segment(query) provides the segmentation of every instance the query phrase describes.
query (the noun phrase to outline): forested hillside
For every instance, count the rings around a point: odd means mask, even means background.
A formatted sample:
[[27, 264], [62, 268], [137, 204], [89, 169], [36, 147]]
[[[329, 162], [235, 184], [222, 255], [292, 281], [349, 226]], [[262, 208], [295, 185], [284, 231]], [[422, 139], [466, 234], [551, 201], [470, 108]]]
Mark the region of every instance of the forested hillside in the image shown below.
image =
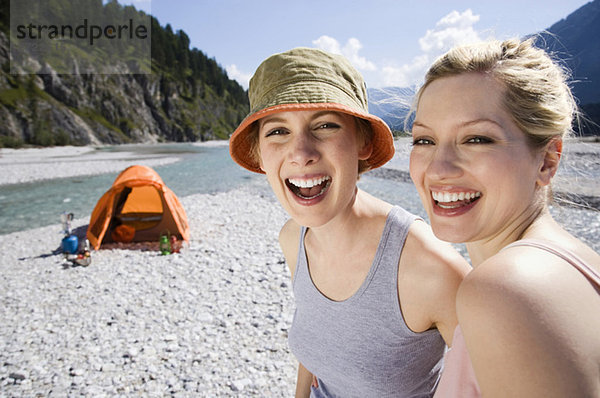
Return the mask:
[[[115, 48], [99, 46], [92, 51], [84, 52], [77, 48], [77, 42], [62, 44], [65, 50], [50, 63], [36, 64], [34, 59], [19, 60], [19, 65], [33, 65], [36, 73], [11, 73], [11, 66], [15, 67], [15, 58], [11, 63], [9, 47], [10, 0], [0, 0], [0, 146], [18, 147], [24, 145], [74, 145], [177, 141], [184, 142], [227, 138], [248, 111], [246, 92], [238, 83], [230, 79], [217, 61], [195, 48], [190, 48], [190, 38], [181, 30], [174, 31], [170, 25], [161, 26], [158, 20], [128, 6], [122, 7], [115, 0], [103, 5], [101, 0], [46, 0], [51, 6], [55, 18], [66, 23], [79, 20], [87, 15], [103, 15], [107, 20], [120, 19], [149, 22], [151, 30], [151, 63], [142, 58], [113, 56]], [[38, 0], [19, 0], [19, 10], [26, 9], [28, 1], [33, 8]], [[131, 44], [125, 42], [117, 44], [129, 55]]]

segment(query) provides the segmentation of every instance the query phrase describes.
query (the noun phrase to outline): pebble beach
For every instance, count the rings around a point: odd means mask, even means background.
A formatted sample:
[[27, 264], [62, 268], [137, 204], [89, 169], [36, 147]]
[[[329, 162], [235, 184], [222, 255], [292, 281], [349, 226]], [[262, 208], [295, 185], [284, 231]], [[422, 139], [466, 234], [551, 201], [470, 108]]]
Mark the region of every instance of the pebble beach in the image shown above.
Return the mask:
[[[277, 243], [278, 232], [287, 218], [265, 182], [224, 193], [211, 195], [200, 194], [180, 198], [190, 221], [192, 239], [179, 253], [163, 256], [157, 251], [103, 249], [93, 252], [89, 267], [71, 266], [59, 251], [61, 226], [55, 225], [0, 236], [0, 397], [61, 397], [72, 396], [103, 397], [128, 396], [165, 397], [294, 396], [296, 363], [287, 346], [287, 333], [293, 314], [289, 272]], [[38, 168], [34, 172], [27, 167], [15, 167], [16, 179], [27, 182], [29, 173], [38, 177], [53, 167]], [[41, 162], [49, 162], [51, 149], [27, 150]], [[84, 236], [88, 218], [74, 219], [72, 227], [77, 234]], [[123, 168], [107, 159], [99, 169]], [[145, 163], [149, 165], [170, 160], [156, 159]]]
[[[287, 347], [287, 334], [293, 315], [293, 300], [289, 272], [279, 248], [277, 236], [287, 217], [263, 179], [224, 193], [191, 195], [180, 198], [190, 221], [191, 239], [179, 253], [163, 256], [158, 251], [142, 250], [104, 249], [92, 252], [92, 262], [88, 267], [74, 266], [65, 260], [60, 251], [61, 228], [58, 224], [0, 236], [0, 397], [134, 397], [290, 397], [294, 395], [297, 362]], [[54, 176], [59, 169], [62, 176], [76, 175], [78, 168], [63, 166], [53, 150], [86, 156], [86, 148], [2, 150], [0, 158], [0, 185]], [[584, 240], [597, 242], [600, 235], [600, 212], [586, 213], [565, 209], [574, 229], [584, 233]], [[106, 156], [93, 159], [97, 172], [121, 171], [125, 166], [114, 161], [109, 154], [93, 154], [87, 156]], [[178, 160], [173, 157], [154, 157], [146, 159], [136, 159], [135, 163], [152, 166]], [[90, 216], [75, 219], [72, 226], [78, 235], [84, 236]]]

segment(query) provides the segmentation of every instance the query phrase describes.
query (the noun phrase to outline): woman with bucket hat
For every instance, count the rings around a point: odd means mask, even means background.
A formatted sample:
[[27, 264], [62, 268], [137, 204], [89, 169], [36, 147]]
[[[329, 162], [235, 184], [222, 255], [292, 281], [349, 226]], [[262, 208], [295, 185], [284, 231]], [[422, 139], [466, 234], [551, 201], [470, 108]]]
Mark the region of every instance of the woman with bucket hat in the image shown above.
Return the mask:
[[394, 156], [394, 142], [388, 126], [379, 118], [368, 113], [365, 85], [361, 76], [345, 58], [315, 49], [297, 48], [269, 57], [259, 66], [250, 82], [249, 93], [251, 112], [230, 137], [230, 152], [233, 159], [248, 170], [265, 174], [277, 198], [291, 218], [282, 228], [279, 238], [282, 250], [291, 272], [296, 309], [289, 335], [290, 348], [299, 361], [296, 396], [335, 397], [424, 397], [433, 395], [441, 371], [445, 342], [449, 345], [457, 322], [454, 307], [456, 290], [470, 266], [451, 246], [436, 239], [426, 223], [402, 209], [378, 199], [359, 189], [356, 184], [360, 174], [384, 164]]

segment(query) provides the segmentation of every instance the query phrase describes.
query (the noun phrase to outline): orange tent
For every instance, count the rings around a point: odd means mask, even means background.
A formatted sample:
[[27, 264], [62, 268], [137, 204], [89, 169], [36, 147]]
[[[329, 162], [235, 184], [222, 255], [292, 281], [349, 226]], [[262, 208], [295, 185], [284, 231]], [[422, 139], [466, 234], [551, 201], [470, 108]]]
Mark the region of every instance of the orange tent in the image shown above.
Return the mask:
[[189, 227], [186, 214], [178, 198], [164, 183], [158, 174], [151, 168], [139, 165], [135, 165], [127, 168], [120, 173], [113, 183], [112, 187], [99, 199], [92, 213], [87, 231], [87, 237], [92, 247], [97, 250], [102, 243], [115, 242], [123, 242], [158, 241], [161, 234], [167, 233], [185, 241], [189, 241]]

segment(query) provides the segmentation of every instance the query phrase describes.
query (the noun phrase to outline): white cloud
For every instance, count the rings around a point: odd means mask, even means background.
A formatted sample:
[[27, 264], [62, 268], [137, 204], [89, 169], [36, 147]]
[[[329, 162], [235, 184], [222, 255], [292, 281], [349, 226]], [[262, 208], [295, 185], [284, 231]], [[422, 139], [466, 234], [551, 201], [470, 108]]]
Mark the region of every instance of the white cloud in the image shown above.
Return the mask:
[[253, 74], [248, 73], [244, 73], [238, 69], [238, 68], [235, 64], [231, 64], [225, 68], [229, 78], [237, 81], [244, 89], [248, 89], [250, 80]]
[[358, 39], [354, 38], [350, 38], [347, 43], [342, 50], [342, 52], [351, 62], [354, 65], [360, 70], [371, 71], [377, 70], [375, 64], [369, 61], [364, 57], [358, 55], [358, 53], [363, 46]]
[[411, 86], [422, 79], [426, 70], [431, 63], [427, 54], [423, 54], [414, 58], [412, 63], [403, 65], [398, 67], [392, 65], [384, 66], [382, 69], [382, 78], [383, 86], [391, 86], [406, 87]]
[[404, 87], [421, 84], [427, 69], [436, 58], [454, 46], [482, 40], [474, 27], [481, 17], [473, 13], [471, 9], [460, 12], [455, 10], [444, 16], [437, 22], [434, 28], [426, 30], [425, 34], [418, 40], [421, 52], [408, 63], [401, 65], [389, 62], [384, 64], [382, 61], [379, 66], [365, 57], [360, 55], [363, 45], [357, 38], [351, 38], [343, 45], [335, 38], [325, 35], [313, 40], [312, 44], [316, 47], [332, 53], [344, 55], [360, 71], [371, 81], [370, 85], [374, 87], [393, 86]]
[[461, 14], [457, 11], [453, 11], [437, 22], [435, 29], [427, 30], [426, 35], [418, 40], [422, 50], [427, 53], [433, 50], [439, 53], [446, 51], [452, 47], [459, 44], [464, 44], [480, 40], [478, 33], [474, 30], [473, 25], [479, 21], [479, 15], [474, 15], [469, 8]]
[[478, 33], [473, 27], [479, 20], [479, 15], [474, 15], [470, 8], [463, 12], [453, 11], [439, 20], [434, 29], [428, 29], [423, 37], [419, 38], [419, 45], [423, 53], [413, 58], [411, 63], [400, 66], [394, 65], [387, 65], [382, 68], [382, 81], [385, 86], [407, 86], [421, 83], [427, 69], [436, 58], [454, 46], [471, 42], [475, 42], [481, 40]]
[[367, 71], [374, 71], [378, 69], [373, 62], [369, 61], [364, 57], [358, 54], [363, 47], [359, 40], [355, 38], [350, 38], [342, 49], [337, 39], [324, 35], [311, 42], [318, 48], [336, 54], [340, 54], [346, 57], [358, 70]]
[[339, 42], [335, 39], [329, 36], [323, 35], [317, 39], [312, 42], [316, 47], [325, 51], [336, 54], [342, 54], [341, 48]]

